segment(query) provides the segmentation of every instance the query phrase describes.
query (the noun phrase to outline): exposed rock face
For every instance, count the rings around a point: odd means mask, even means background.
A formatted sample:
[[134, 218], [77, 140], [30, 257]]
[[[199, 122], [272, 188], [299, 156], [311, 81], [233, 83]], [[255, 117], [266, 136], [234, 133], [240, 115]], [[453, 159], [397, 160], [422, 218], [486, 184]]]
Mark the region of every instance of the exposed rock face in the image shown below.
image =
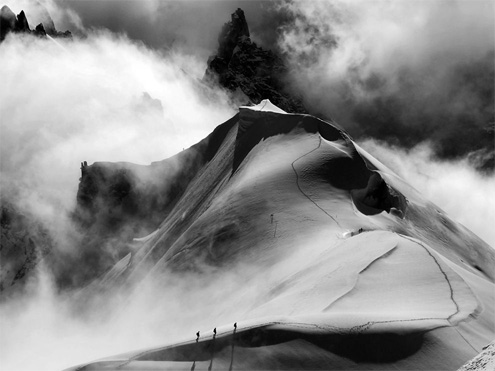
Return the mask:
[[204, 78], [204, 82], [211, 83], [217, 82], [222, 86], [228, 89], [234, 95], [244, 94], [244, 103], [241, 98], [241, 103], [246, 104], [252, 103], [257, 104], [263, 99], [268, 99], [285, 111], [303, 113], [307, 112], [300, 100], [289, 95], [284, 89], [283, 78], [287, 72], [287, 68], [280, 57], [271, 51], [263, 49], [251, 41], [249, 30], [244, 13], [241, 9], [237, 9], [232, 15], [231, 21], [224, 25], [218, 38], [219, 44], [217, 55], [209, 58], [208, 65]]
[[1, 214], [0, 221], [0, 259], [1, 263], [0, 278], [0, 292], [2, 299], [9, 295], [12, 286], [15, 292], [19, 292], [25, 284], [25, 280], [30, 272], [34, 270], [38, 264], [52, 249], [52, 241], [47, 230], [34, 218], [21, 212], [11, 203], [2, 199], [0, 209]]
[[56, 30], [54, 23], [47, 10], [40, 4], [38, 4], [43, 18], [43, 22], [38, 24], [34, 30], [30, 29], [28, 20], [23, 10], [16, 16], [8, 6], [3, 6], [0, 11], [0, 42], [4, 40], [6, 36], [9, 32], [23, 33], [32, 34], [43, 37], [47, 35], [54, 37], [73, 37], [70, 31], [61, 32]]
[[29, 24], [25, 15], [24, 11], [21, 11], [17, 16], [16, 31], [19, 32], [29, 32], [30, 30]]
[[[27, 281], [41, 260], [49, 254], [53, 247], [53, 240], [41, 221], [34, 216], [22, 212], [12, 200], [4, 200], [5, 193], [0, 200], [0, 210], [1, 214], [0, 225], [0, 261], [1, 265], [0, 276], [0, 297], [3, 299], [22, 291]], [[71, 37], [71, 33], [67, 31], [63, 33], [57, 31], [49, 14], [44, 7], [43, 23], [38, 24], [35, 29], [31, 31], [26, 13], [22, 9], [17, 16], [6, 4], [0, 10], [0, 42], [4, 40], [8, 33], [29, 34], [44, 37], [49, 34], [55, 37]]]
[[[170, 158], [147, 166], [128, 163], [115, 163], [101, 162], [88, 165], [85, 161], [81, 165], [81, 175], [77, 196], [77, 205], [73, 217], [83, 235], [80, 261], [92, 262], [92, 271], [85, 276], [77, 277], [62, 277], [62, 281], [73, 280], [69, 285], [76, 286], [87, 283], [110, 268], [119, 259], [126, 255], [134, 237], [143, 236], [156, 230], [184, 193], [190, 182], [204, 165], [213, 158], [228, 132], [236, 122], [237, 116], [218, 127], [215, 131], [202, 141]], [[112, 245], [112, 251], [105, 251], [105, 245]], [[169, 235], [177, 237], [172, 230]]]
[[157, 228], [170, 208], [174, 205], [198, 170], [202, 166], [214, 156], [218, 147], [235, 120], [231, 119], [219, 127], [205, 139], [188, 149], [166, 160], [155, 162], [148, 166], [122, 162], [116, 163], [100, 162], [90, 165], [85, 162], [81, 163], [81, 175], [77, 196], [77, 204], [75, 216], [78, 221], [85, 229], [97, 228], [100, 235], [122, 233], [121, 228], [125, 226], [129, 236], [134, 237], [141, 229], [148, 233]]
[[483, 346], [483, 351], [476, 356], [461, 367], [456, 371], [487, 371], [495, 369], [495, 341], [493, 341], [484, 347]]
[[57, 36], [59, 36], [60, 32], [56, 30], [54, 22], [46, 8], [39, 2], [36, 2], [36, 5], [37, 11], [41, 17], [40, 21], [43, 25], [44, 29], [48, 35], [56, 37]]
[[37, 25], [35, 29], [35, 33], [40, 36], [46, 36], [46, 32], [42, 23], [41, 23]]
[[5, 37], [8, 32], [14, 31], [16, 27], [17, 19], [15, 15], [9, 7], [5, 6], [3, 6], [0, 11], [0, 41], [2, 41]]
[[245, 17], [244, 12], [239, 8], [231, 15], [231, 22], [225, 23], [218, 38], [219, 46], [218, 53], [218, 57], [228, 61], [232, 56], [234, 50], [239, 40], [250, 37], [249, 30]]

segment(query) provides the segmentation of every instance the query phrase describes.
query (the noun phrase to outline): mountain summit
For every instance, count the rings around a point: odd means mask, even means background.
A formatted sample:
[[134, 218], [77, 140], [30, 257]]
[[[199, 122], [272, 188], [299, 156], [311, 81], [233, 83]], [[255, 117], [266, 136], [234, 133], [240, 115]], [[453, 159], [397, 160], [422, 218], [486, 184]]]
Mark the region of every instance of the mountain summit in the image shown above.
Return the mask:
[[44, 36], [48, 35], [54, 37], [71, 37], [72, 35], [70, 31], [61, 32], [56, 30], [53, 20], [44, 6], [37, 2], [35, 2], [42, 17], [43, 21], [36, 26], [34, 30], [31, 30], [26, 16], [23, 10], [16, 16], [14, 12], [9, 7], [5, 5], [0, 9], [0, 42], [3, 41], [9, 32], [33, 34], [39, 36]]
[[251, 41], [248, 24], [242, 9], [237, 9], [231, 16], [231, 21], [224, 24], [218, 38], [219, 45], [216, 55], [210, 57], [207, 64], [208, 66], [203, 80], [208, 83], [217, 83], [228, 90], [240, 100], [247, 104], [257, 104], [264, 99], [268, 99], [287, 112], [302, 113], [307, 112], [301, 101], [286, 91], [283, 77], [289, 72], [281, 57], [269, 50], [264, 50]]
[[231, 59], [235, 48], [239, 42], [249, 39], [250, 35], [248, 25], [244, 13], [239, 7], [231, 16], [231, 22], [225, 23], [218, 38], [219, 45], [217, 57], [227, 61]]
[[[167, 162], [186, 166], [184, 172], [169, 171], [168, 179], [132, 202], [141, 205], [162, 194], [167, 196], [161, 222], [156, 222], [150, 234], [133, 240], [133, 249], [84, 292], [109, 292], [141, 282], [165, 287], [172, 282], [187, 282], [187, 292], [181, 292], [173, 300], [193, 302], [202, 313], [183, 324], [183, 342], [178, 341], [80, 366], [77, 370], [157, 369], [223, 369], [315, 369], [428, 369], [456, 369], [477, 354], [495, 336], [494, 277], [495, 253], [493, 249], [422, 196], [402, 179], [364, 150], [334, 123], [303, 114], [288, 114], [265, 99], [258, 106], [240, 107], [239, 113], [221, 125], [207, 138]], [[117, 163], [110, 167], [125, 169], [136, 184], [120, 195], [121, 206], [136, 197], [151, 179], [163, 179], [165, 162], [139, 168]], [[209, 282], [217, 300], [202, 297]], [[96, 174], [103, 165], [93, 164], [83, 171]], [[81, 180], [80, 191], [92, 178], [85, 174]], [[170, 185], [183, 181], [175, 194], [170, 193]]]

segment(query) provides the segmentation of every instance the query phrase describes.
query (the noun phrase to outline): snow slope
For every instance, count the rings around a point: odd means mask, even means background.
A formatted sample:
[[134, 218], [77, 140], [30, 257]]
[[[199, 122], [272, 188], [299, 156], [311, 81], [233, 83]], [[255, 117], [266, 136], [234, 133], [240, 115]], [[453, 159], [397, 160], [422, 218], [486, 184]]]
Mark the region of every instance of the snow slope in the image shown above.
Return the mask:
[[[112, 291], [119, 285], [131, 285], [148, 281], [165, 284], [174, 275], [196, 281], [218, 282], [219, 299], [205, 311], [203, 318], [195, 319], [184, 331], [190, 335], [171, 344], [129, 353], [73, 368], [78, 370], [249, 369], [456, 369], [475, 356], [495, 337], [494, 310], [495, 289], [494, 280], [495, 253], [487, 244], [456, 222], [360, 147], [334, 123], [327, 123], [309, 115], [287, 114], [266, 100], [257, 106], [240, 108], [240, 113], [221, 127], [225, 134], [217, 138], [216, 151], [194, 175], [157, 230], [147, 238], [134, 239], [138, 248], [114, 267], [98, 285]], [[198, 342], [194, 333], [202, 329]]]

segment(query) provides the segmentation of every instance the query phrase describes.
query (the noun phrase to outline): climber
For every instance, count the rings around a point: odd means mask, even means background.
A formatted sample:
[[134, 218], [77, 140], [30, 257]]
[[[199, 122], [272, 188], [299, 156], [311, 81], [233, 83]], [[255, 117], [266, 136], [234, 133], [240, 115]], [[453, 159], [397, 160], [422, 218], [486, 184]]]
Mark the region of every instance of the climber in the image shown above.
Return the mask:
[[87, 163], [86, 161], [82, 162], [81, 163], [81, 173], [82, 177], [84, 175], [86, 171]]
[[198, 342], [200, 336], [200, 332], [199, 330], [196, 334], [197, 338], [196, 337], [196, 342]]

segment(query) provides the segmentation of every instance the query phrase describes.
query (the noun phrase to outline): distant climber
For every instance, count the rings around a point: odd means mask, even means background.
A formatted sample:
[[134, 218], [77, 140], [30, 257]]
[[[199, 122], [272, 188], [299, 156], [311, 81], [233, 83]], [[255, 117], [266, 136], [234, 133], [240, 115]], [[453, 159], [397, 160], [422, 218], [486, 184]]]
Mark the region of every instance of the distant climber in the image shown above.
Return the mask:
[[211, 371], [212, 369], [214, 356], [215, 350], [215, 344], [216, 336], [217, 332], [215, 327], [213, 330], [214, 335], [213, 336], [213, 340], [211, 350], [211, 359], [210, 364], [208, 368], [208, 371]]
[[84, 176], [86, 172], [87, 168], [86, 170], [87, 166], [88, 166], [86, 161], [82, 162], [81, 163], [81, 176]]
[[196, 342], [198, 342], [200, 336], [200, 332], [199, 330], [196, 334], [197, 338], [196, 337]]
[[235, 321], [234, 325], [234, 329], [232, 338], [231, 351], [231, 360], [229, 368], [229, 371], [232, 371], [233, 369], [234, 357], [235, 339], [236, 332], [237, 328], [237, 324]]

